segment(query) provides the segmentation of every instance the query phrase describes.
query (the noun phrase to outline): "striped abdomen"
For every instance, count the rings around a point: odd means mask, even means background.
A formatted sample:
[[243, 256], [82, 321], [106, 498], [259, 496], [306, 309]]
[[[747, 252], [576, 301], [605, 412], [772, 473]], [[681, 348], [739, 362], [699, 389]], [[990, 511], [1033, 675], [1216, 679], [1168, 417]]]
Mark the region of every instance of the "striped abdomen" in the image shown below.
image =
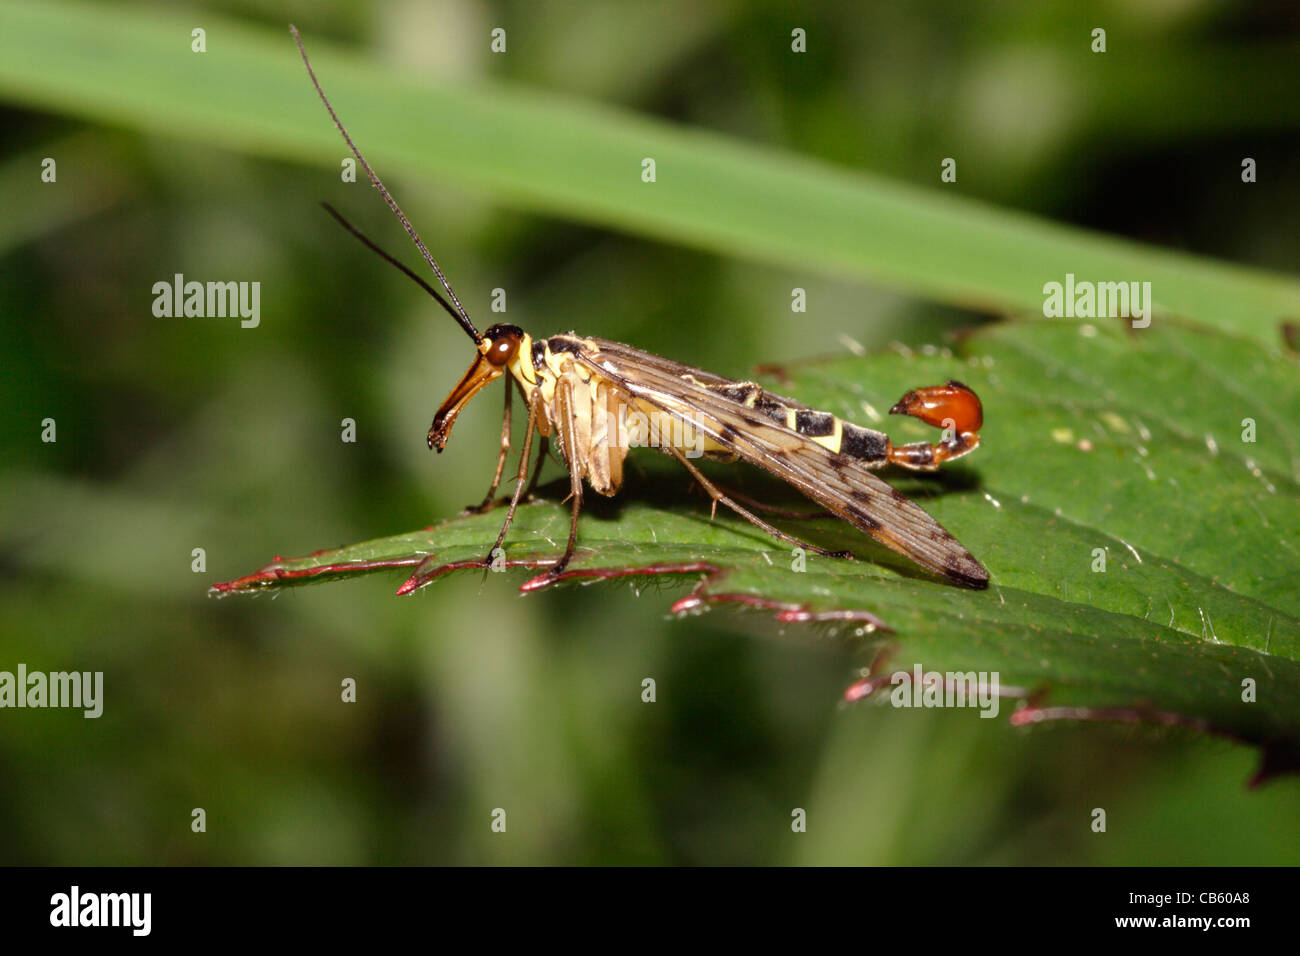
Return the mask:
[[799, 406], [771, 395], [754, 381], [722, 384], [704, 384], [706, 388], [718, 395], [755, 411], [767, 418], [825, 447], [830, 451], [856, 459], [869, 467], [877, 467], [887, 463], [890, 446], [889, 439], [885, 433], [847, 422], [830, 413]]

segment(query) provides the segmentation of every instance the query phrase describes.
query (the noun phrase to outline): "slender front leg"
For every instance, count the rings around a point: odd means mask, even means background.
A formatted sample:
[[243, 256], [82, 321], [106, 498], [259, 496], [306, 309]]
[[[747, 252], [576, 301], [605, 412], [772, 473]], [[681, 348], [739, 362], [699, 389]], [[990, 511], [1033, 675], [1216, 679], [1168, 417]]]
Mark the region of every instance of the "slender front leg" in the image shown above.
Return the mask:
[[533, 435], [536, 429], [541, 408], [542, 397], [540, 389], [534, 389], [529, 399], [528, 405], [529, 411], [524, 441], [516, 483], [505, 520], [496, 541], [484, 562], [485, 566], [490, 566], [493, 554], [501, 547], [514, 516], [516, 509], [525, 487], [532, 444]]
[[524, 495], [524, 500], [531, 500], [536, 489], [543, 466], [547, 458], [549, 447], [549, 437], [541, 434], [539, 444], [539, 449], [532, 476]]
[[467, 507], [464, 513], [471, 514], [478, 514], [488, 511], [498, 503], [493, 499], [500, 482], [511, 445], [512, 401], [513, 382], [507, 376], [505, 395], [505, 401], [499, 458], [490, 487], [480, 505]]
[[582, 502], [582, 469], [581, 462], [586, 450], [577, 448], [578, 430], [573, 407], [574, 398], [572, 384], [568, 378], [561, 377], [556, 389], [556, 409], [561, 431], [561, 447], [570, 471], [572, 505], [570, 529], [566, 549], [559, 561], [548, 570], [545, 577], [553, 579], [561, 574], [574, 556], [576, 545], [577, 524]]

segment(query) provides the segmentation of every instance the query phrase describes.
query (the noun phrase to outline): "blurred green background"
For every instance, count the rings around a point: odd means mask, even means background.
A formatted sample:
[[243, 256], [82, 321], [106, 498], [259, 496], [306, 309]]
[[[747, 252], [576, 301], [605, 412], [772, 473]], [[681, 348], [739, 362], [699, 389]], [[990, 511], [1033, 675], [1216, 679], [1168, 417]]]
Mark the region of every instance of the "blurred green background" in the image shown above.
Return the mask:
[[[443, 456], [423, 446], [431, 414], [472, 357], [460, 332], [411, 284], [348, 238], [314, 204], [326, 198], [409, 264], [417, 260], [379, 199], [332, 168], [253, 158], [232, 145], [79, 120], [8, 102], [0, 110], [0, 279], [4, 472], [0, 668], [104, 670], [105, 714], [0, 710], [0, 862], [12, 864], [657, 863], [1239, 864], [1300, 862], [1300, 780], [1245, 789], [1257, 755], [1227, 741], [1144, 727], [1058, 726], [1020, 730], [970, 714], [841, 706], [840, 693], [865, 661], [829, 631], [778, 628], [767, 616], [724, 610], [675, 621], [666, 610], [688, 584], [574, 586], [519, 598], [520, 575], [451, 578], [407, 600], [391, 595], [402, 577], [362, 579], [258, 599], [208, 600], [205, 589], [270, 559], [415, 529], [480, 499], [495, 460], [500, 396], [471, 404]], [[432, 84], [508, 84], [600, 103], [1057, 220], [1254, 266], [1294, 272], [1300, 204], [1300, 16], [1292, 6], [1168, 1], [1147, 5], [671, 3], [214, 3], [192, 8], [194, 23], [238, 21], [292, 45], [284, 26]], [[492, 288], [508, 289], [508, 319], [537, 334], [573, 330], [637, 344], [726, 374], [861, 344], [927, 344], [986, 316], [804, 268], [781, 268], [535, 213], [481, 187], [404, 175], [371, 156], [483, 327]], [[230, 319], [155, 319], [151, 286], [174, 275], [262, 282], [261, 327], [243, 331]], [[1136, 65], [1122, 82], [1086, 49], [1095, 25]], [[131, 14], [186, 19], [184, 6], [130, 4]], [[1262, 181], [1244, 189], [1237, 173], [1244, 154], [1258, 159]], [[958, 184], [937, 183], [942, 157], [959, 156]], [[38, 183], [43, 156], [58, 157], [59, 183]], [[810, 53], [791, 56], [792, 27], [808, 29]], [[791, 316], [792, 287], [808, 289], [809, 313]], [[492, 27], [507, 28], [507, 55], [488, 52]], [[1090, 831], [1094, 807], [1108, 810], [1111, 833]], [[343, 678], [357, 679], [358, 703], [339, 702]], [[790, 832], [794, 807], [808, 810], [808, 833]], [[357, 420], [357, 443], [339, 441], [341, 419]], [[207, 833], [190, 832], [192, 808], [207, 810]], [[39, 441], [45, 417], [57, 419], [58, 443]], [[642, 678], [657, 680], [658, 702], [641, 703]], [[343, 114], [365, 150], [364, 116]], [[489, 828], [496, 807], [508, 811], [507, 834]], [[194, 547], [206, 549], [207, 573], [190, 570]], [[408, 123], [439, 130], [440, 116], [411, 115]]]

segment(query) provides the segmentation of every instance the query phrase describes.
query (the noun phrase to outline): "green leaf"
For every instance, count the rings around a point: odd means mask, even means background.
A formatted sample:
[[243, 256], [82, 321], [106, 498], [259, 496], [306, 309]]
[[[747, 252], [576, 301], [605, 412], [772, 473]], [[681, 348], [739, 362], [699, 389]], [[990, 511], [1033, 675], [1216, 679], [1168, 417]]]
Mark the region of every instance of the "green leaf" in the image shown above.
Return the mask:
[[[1177, 315], [1275, 344], [1280, 320], [1300, 314], [1300, 283], [1292, 278], [1162, 250], [1049, 222], [961, 197], [955, 188], [918, 189], [782, 151], [638, 116], [599, 104], [500, 83], [433, 84], [338, 51], [308, 31], [305, 39], [326, 89], [355, 138], [384, 176], [400, 170], [431, 182], [477, 186], [513, 205], [775, 264], [866, 278], [939, 301], [998, 310], [1041, 309], [1044, 283], [1063, 280], [1067, 272], [1092, 281], [1149, 281], [1161, 316]], [[190, 52], [193, 14], [48, 1], [39, 4], [0, 2], [0, 95], [12, 102], [273, 157], [318, 164], [337, 172], [342, 144], [315, 97], [287, 32], [256, 29], [204, 14], [207, 53]], [[642, 183], [640, 165], [647, 156], [657, 163], [657, 182]]]
[[[680, 613], [728, 602], [771, 609], [785, 622], [834, 621], [856, 640], [887, 638], [875, 672], [847, 692], [852, 698], [881, 687], [895, 669], [998, 672], [1004, 696], [1018, 701], [1017, 724], [1057, 718], [1148, 720], [1210, 730], [1270, 746], [1273, 759], [1293, 759], [1300, 742], [1300, 595], [1294, 581], [1300, 517], [1300, 382], [1294, 358], [1244, 339], [1169, 322], [1156, 322], [1147, 330], [1043, 320], [989, 326], [962, 339], [957, 350], [892, 350], [786, 367], [779, 390], [859, 423], [888, 425], [895, 441], [933, 439], [933, 432], [909, 418], [882, 419], [881, 413], [909, 388], [957, 377], [976, 389], [986, 406], [983, 445], [936, 476], [887, 475], [959, 538], [992, 572], [988, 591], [965, 591], [934, 579], [841, 523], [825, 519], [783, 522], [788, 530], [822, 545], [853, 548], [864, 560], [845, 561], [807, 556], [806, 571], [794, 571], [792, 549], [726, 513], [711, 521], [706, 497], [688, 494], [686, 476], [633, 475], [619, 499], [591, 502], [580, 519], [579, 550], [568, 579], [678, 576], [697, 583], [673, 608]], [[253, 592], [394, 568], [409, 574], [405, 592], [483, 558], [501, 523], [500, 511], [452, 519], [427, 530], [272, 564], [244, 578], [214, 587], [214, 594]], [[510, 567], [542, 567], [561, 554], [569, 525], [561, 482], [547, 499], [521, 507], [505, 548]], [[719, 465], [719, 480], [796, 508], [783, 487]], [[1246, 679], [1255, 682], [1254, 701], [1243, 700]]]

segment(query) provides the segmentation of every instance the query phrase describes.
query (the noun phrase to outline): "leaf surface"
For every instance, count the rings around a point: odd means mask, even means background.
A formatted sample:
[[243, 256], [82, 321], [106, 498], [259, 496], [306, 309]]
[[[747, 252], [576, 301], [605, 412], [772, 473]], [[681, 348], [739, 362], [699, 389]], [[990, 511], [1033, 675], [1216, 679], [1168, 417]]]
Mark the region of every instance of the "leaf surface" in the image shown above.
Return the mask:
[[[833, 621], [856, 639], [884, 644], [875, 672], [847, 692], [852, 698], [883, 689], [891, 672], [921, 663], [928, 672], [998, 672], [1002, 695], [1017, 701], [1016, 723], [1059, 718], [1146, 720], [1216, 731], [1292, 753], [1300, 736], [1300, 591], [1294, 584], [1300, 522], [1300, 391], [1293, 357], [1226, 334], [1165, 321], [1145, 329], [1036, 319], [984, 327], [948, 349], [895, 349], [786, 367], [778, 389], [850, 420], [887, 428], [896, 442], [932, 439], [935, 433], [914, 420], [881, 415], [906, 389], [958, 377], [980, 393], [986, 410], [981, 449], [935, 476], [884, 473], [960, 539], [991, 571], [990, 589], [971, 592], [940, 582], [832, 519], [785, 520], [785, 529], [825, 546], [851, 548], [861, 560], [843, 561], [807, 555], [799, 572], [793, 550], [722, 510], [711, 521], [706, 497], [688, 494], [686, 476], [656, 467], [631, 476], [619, 500], [592, 503], [579, 522], [579, 553], [565, 579], [682, 576], [696, 584], [673, 608], [679, 613], [727, 602], [770, 609], [786, 622]], [[250, 592], [400, 567], [408, 592], [483, 558], [503, 517], [500, 511], [451, 519], [432, 528], [270, 565], [242, 579], [215, 586], [214, 593]], [[521, 508], [505, 548], [509, 566], [540, 568], [562, 553], [569, 513], [557, 494]], [[786, 507], [800, 507], [784, 487], [741, 465], [711, 469], [717, 479]]]

